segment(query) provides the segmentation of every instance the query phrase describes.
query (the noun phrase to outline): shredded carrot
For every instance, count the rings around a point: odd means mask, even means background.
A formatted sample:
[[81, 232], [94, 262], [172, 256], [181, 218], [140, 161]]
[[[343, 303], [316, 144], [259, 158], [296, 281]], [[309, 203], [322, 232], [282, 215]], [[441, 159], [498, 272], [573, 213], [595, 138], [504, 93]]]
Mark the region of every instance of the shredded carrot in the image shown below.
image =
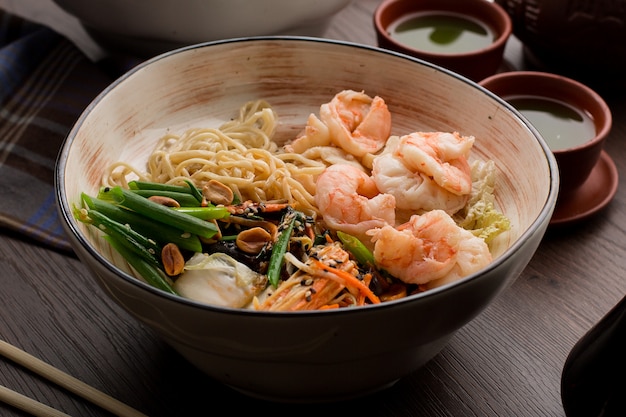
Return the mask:
[[[363, 285], [369, 288], [369, 285], [373, 277], [371, 273], [368, 273], [363, 276]], [[365, 298], [366, 298], [365, 294], [361, 292], [357, 300], [357, 305], [363, 305], [365, 302]]]
[[370, 284], [373, 277], [374, 276], [370, 273], [366, 273], [363, 278], [363, 281], [365, 285], [369, 287], [369, 283]]
[[342, 285], [335, 280], [328, 278], [318, 278], [309, 289], [314, 291], [309, 298], [303, 297], [289, 308], [291, 311], [305, 310], [309, 309], [314, 310], [321, 308], [329, 301], [333, 299], [336, 293], [342, 289]]
[[307, 222], [306, 224], [305, 222], [305, 232], [308, 237], [313, 241], [315, 240], [315, 232], [312, 226]]
[[339, 304], [337, 303], [333, 303], [335, 304], [330, 304], [322, 306], [317, 310], [324, 310], [335, 309], [339, 308]]
[[344, 285], [354, 287], [359, 290], [361, 294], [365, 295], [372, 303], [376, 304], [380, 303], [380, 299], [361, 281], [349, 273], [345, 271], [335, 268], [329, 266], [315, 259], [312, 259], [313, 263], [319, 268], [334, 274], [341, 279], [344, 283]]

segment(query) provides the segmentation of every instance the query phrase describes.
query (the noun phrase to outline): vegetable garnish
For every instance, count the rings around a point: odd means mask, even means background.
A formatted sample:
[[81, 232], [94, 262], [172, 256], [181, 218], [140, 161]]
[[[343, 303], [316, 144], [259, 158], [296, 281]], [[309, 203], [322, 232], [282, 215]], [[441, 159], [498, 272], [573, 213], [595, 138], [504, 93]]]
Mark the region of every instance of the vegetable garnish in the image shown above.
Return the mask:
[[357, 238], [353, 236], [341, 231], [337, 231], [337, 236], [343, 245], [346, 250], [351, 253], [360, 264], [364, 266], [374, 266], [375, 262], [374, 257], [370, 250]]
[[[157, 183], [156, 182], [138, 181], [130, 181], [128, 184], [129, 189], [134, 190], [142, 190], [165, 191], [169, 191], [181, 193], [185, 193], [195, 195], [199, 192], [196, 187], [176, 185]], [[188, 185], [191, 183], [187, 183]]]
[[184, 207], [183, 206], [179, 207], [173, 208], [173, 210], [193, 216], [202, 220], [206, 220], [225, 219], [229, 217], [230, 213], [227, 208], [223, 207], [210, 206], [202, 207]]
[[98, 211], [85, 209], [77, 209], [78, 211], [75, 215], [76, 218], [85, 223], [91, 224], [101, 230], [108, 235], [112, 237], [129, 251], [149, 262], [158, 268], [160, 265], [159, 257], [161, 248], [155, 241], [149, 239], [123, 224], [114, 221]]
[[114, 249], [118, 251], [124, 258], [144, 279], [148, 284], [169, 293], [178, 295], [172, 287], [160, 269], [155, 267], [152, 263], [145, 261], [143, 258], [135, 256], [133, 252], [129, 250], [125, 245], [121, 244], [119, 240], [109, 235], [104, 237]]
[[313, 264], [318, 268], [326, 271], [335, 275], [342, 284], [347, 287], [351, 287], [356, 289], [362, 294], [366, 296], [372, 303], [376, 304], [380, 303], [379, 297], [374, 294], [364, 283], [354, 276], [347, 272], [336, 268], [331, 267], [316, 259], [311, 258]]
[[178, 228], [161, 223], [155, 222], [151, 219], [137, 213], [100, 199], [95, 198], [83, 193], [81, 197], [84, 202], [90, 210], [100, 212], [116, 222], [126, 225], [141, 234], [153, 240], [157, 240], [174, 243], [180, 248], [194, 252], [198, 252], [202, 250], [202, 246], [198, 236], [184, 231]]
[[277, 287], [280, 277], [280, 272], [284, 263], [284, 255], [288, 248], [289, 241], [295, 224], [298, 217], [296, 213], [292, 210], [288, 210], [283, 217], [281, 224], [287, 225], [281, 232], [280, 230], [278, 239], [272, 248], [272, 252], [269, 263], [267, 275], [270, 283], [273, 287]]
[[190, 215], [183, 213], [153, 202], [148, 199], [138, 195], [129, 190], [121, 188], [119, 185], [114, 187], [102, 187], [99, 192], [98, 197], [105, 200], [114, 201], [118, 204], [141, 214], [154, 220], [173, 226], [190, 233], [209, 239], [216, 235], [218, 230], [215, 224], [202, 220]]
[[130, 190], [134, 193], [141, 196], [146, 198], [156, 196], [170, 198], [174, 200], [180, 204], [180, 206], [185, 206], [189, 207], [200, 206], [200, 202], [197, 201], [196, 197], [188, 193], [176, 192], [174, 191], [156, 190], [136, 189], [138, 190]]
[[202, 194], [194, 184], [189, 180], [185, 180], [185, 182], [188, 186], [192, 195], [197, 199], [199, 203], [203, 203], [204, 198]]

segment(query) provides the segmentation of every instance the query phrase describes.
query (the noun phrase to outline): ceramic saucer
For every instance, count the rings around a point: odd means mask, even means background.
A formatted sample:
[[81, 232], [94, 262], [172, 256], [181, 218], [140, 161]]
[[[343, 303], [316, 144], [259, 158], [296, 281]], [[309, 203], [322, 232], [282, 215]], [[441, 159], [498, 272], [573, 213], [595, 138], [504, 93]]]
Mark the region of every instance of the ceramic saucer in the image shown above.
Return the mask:
[[600, 159], [590, 174], [587, 180], [571, 195], [564, 199], [557, 201], [554, 213], [550, 221], [550, 225], [558, 225], [577, 221], [588, 217], [594, 214], [606, 206], [612, 199], [617, 191], [618, 181], [618, 173], [614, 162], [606, 152], [602, 151]]

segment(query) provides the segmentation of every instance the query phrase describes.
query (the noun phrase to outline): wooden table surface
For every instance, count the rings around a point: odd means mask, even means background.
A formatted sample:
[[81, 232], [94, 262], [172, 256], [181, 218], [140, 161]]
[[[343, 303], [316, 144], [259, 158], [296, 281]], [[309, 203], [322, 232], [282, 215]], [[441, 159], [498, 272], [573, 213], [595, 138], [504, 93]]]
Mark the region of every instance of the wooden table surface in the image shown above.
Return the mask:
[[[209, 416], [226, 409], [230, 415], [252, 415], [269, 413], [274, 416], [315, 415], [418, 416], [564, 416], [560, 395], [560, 377], [564, 361], [573, 344], [624, 295], [626, 288], [624, 273], [626, 266], [626, 191], [620, 187], [612, 203], [598, 215], [564, 229], [550, 229], [528, 266], [514, 284], [508, 289], [482, 314], [460, 330], [443, 351], [423, 368], [403, 379], [386, 391], [355, 401], [335, 404], [303, 405], [272, 404], [248, 398], [206, 377], [104, 295], [83, 265], [76, 259], [39, 246], [5, 230], [0, 230], [1, 338], [151, 416], [189, 416], [199, 409]], [[0, 362], [0, 384], [75, 416], [105, 416], [110, 414], [3, 358]], [[371, 16], [379, 0], [357, 0], [335, 17], [325, 36], [375, 45]], [[626, 166], [626, 97], [605, 97], [613, 111], [614, 125], [605, 148], [622, 173]], [[63, 22], [66, 17], [49, 0], [25, 1], [2, 0], [0, 6], [51, 24]], [[24, 416], [22, 412], [0, 403], [0, 416]]]

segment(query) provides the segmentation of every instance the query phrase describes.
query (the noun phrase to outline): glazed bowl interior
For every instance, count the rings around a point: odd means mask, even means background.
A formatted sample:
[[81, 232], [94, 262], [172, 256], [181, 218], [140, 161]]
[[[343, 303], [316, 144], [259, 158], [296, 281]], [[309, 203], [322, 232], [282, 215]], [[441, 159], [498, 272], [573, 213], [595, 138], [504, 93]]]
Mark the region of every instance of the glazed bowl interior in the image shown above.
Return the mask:
[[[108, 294], [119, 304], [166, 339], [189, 360], [214, 377], [241, 390], [272, 398], [302, 398], [304, 389], [316, 399], [357, 395], [385, 386], [425, 363], [439, 351], [452, 334], [487, 306], [490, 301], [519, 275], [530, 259], [547, 227], [556, 199], [558, 176], [555, 160], [540, 136], [505, 102], [467, 79], [417, 59], [372, 47], [310, 38], [288, 37], [264, 37], [221, 41], [188, 47], [158, 56], [135, 68], [106, 89], [84, 112], [66, 139], [57, 164], [57, 198], [68, 235], [79, 257], [87, 264]], [[392, 116], [392, 134], [400, 135], [416, 131], [454, 131], [476, 137], [472, 158], [495, 161], [498, 173], [496, 203], [511, 221], [511, 230], [499, 236], [493, 244], [494, 262], [486, 269], [454, 283], [393, 302], [342, 311], [272, 313], [212, 307], [166, 294], [136, 279], [130, 267], [109, 247], [96, 231], [76, 221], [71, 214], [72, 206], [78, 204], [81, 192], [95, 195], [109, 164], [121, 160], [143, 168], [157, 140], [167, 132], [180, 132], [189, 127], [216, 127], [236, 115], [241, 105], [250, 100], [265, 99], [275, 108], [280, 122], [275, 140], [282, 142], [294, 137], [305, 125], [308, 115], [346, 88], [385, 98]], [[415, 314], [438, 314], [440, 318], [424, 324], [420, 332], [405, 332]], [[335, 382], [311, 376], [324, 367], [342, 371]], [[293, 383], [297, 373], [309, 375], [306, 382]], [[373, 342], [370, 332], [387, 334]], [[272, 382], [263, 377], [263, 372], [273, 372]], [[368, 362], [369, 372], [358, 371]], [[353, 344], [364, 346], [355, 354]], [[375, 362], [384, 356], [385, 363]]]

